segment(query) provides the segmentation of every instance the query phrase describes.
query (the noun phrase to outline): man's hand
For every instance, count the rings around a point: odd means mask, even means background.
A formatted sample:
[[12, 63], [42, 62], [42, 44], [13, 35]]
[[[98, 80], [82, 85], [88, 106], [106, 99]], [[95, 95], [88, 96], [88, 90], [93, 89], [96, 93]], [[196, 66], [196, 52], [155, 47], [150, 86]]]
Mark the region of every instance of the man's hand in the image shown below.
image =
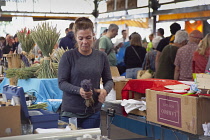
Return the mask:
[[83, 88], [80, 88], [80, 94], [82, 97], [82, 98], [86, 99], [90, 99], [93, 93], [92, 90], [88, 92], [85, 92]]
[[98, 100], [99, 102], [103, 103], [104, 102], [107, 95], [107, 91], [104, 89], [95, 89], [94, 91], [98, 93], [99, 93]]

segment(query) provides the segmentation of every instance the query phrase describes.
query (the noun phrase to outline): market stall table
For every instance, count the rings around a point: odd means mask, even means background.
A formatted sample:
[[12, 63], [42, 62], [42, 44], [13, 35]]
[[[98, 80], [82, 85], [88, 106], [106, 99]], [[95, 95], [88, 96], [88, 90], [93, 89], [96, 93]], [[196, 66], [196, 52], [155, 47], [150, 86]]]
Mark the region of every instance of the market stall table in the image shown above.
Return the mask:
[[83, 135], [88, 134], [90, 134], [93, 138], [97, 138], [95, 137], [100, 136], [101, 132], [99, 128], [94, 128], [90, 129], [87, 129], [75, 130], [64, 132], [54, 132], [48, 133], [34, 134], [24, 135], [9, 137], [4, 137], [0, 138], [0, 140], [35, 140], [39, 139], [48, 140], [56, 140], [54, 139], [61, 140], [75, 140], [79, 137], [83, 137]]
[[[47, 99], [62, 99], [62, 94], [63, 94], [61, 90], [60, 90], [58, 86], [58, 82], [57, 78], [41, 79], [35, 78], [31, 78], [26, 80], [24, 79], [19, 79], [18, 82], [17, 86], [23, 87], [24, 91], [27, 92], [34, 92], [34, 93], [36, 97], [37, 98], [36, 103], [39, 102], [44, 102], [48, 103], [48, 107], [46, 108], [50, 111], [52, 111], [56, 112], [59, 107], [61, 103], [61, 101], [50, 101]], [[2, 94], [3, 86], [9, 84], [9, 80], [8, 78], [4, 78], [4, 79], [0, 84], [0, 94], [1, 92]]]

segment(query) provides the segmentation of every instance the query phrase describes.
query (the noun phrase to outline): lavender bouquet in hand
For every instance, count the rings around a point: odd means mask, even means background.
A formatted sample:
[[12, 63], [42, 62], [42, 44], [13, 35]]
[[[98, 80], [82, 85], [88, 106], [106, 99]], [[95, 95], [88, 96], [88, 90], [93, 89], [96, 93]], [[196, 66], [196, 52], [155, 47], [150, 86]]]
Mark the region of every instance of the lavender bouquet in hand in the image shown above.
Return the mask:
[[[86, 92], [90, 92], [92, 88], [92, 85], [91, 80], [90, 80], [85, 79], [81, 81], [81, 86], [84, 90]], [[88, 107], [93, 106], [94, 102], [93, 97], [92, 99], [92, 95], [91, 98], [87, 99], [85, 99], [85, 105]]]

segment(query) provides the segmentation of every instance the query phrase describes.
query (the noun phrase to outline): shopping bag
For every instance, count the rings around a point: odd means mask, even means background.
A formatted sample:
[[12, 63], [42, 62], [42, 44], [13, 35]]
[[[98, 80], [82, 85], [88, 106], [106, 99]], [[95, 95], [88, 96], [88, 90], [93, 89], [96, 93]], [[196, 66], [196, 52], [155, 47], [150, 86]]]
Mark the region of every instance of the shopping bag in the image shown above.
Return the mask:
[[153, 76], [153, 74], [149, 71], [151, 70], [139, 70], [137, 73], [137, 79], [143, 79], [152, 78]]

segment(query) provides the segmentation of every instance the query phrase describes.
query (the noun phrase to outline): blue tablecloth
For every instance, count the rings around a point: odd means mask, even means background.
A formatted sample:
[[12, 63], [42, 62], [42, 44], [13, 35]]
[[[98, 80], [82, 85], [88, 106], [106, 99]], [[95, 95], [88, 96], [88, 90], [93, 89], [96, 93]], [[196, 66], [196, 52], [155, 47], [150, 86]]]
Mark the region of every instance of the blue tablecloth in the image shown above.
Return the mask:
[[[57, 78], [43, 79], [33, 78], [31, 78], [26, 80], [22, 79], [19, 79], [18, 82], [17, 86], [23, 87], [25, 93], [26, 92], [30, 92], [28, 91], [35, 92], [35, 95], [37, 99], [36, 103], [37, 102], [47, 102], [48, 104], [47, 110], [52, 111], [56, 112], [59, 107], [61, 103], [60, 101], [49, 101], [46, 99], [62, 99], [63, 92], [59, 89], [58, 85], [58, 81]], [[0, 93], [2, 93], [4, 84], [5, 85], [10, 83], [8, 78], [4, 78], [4, 79], [0, 84]]]

